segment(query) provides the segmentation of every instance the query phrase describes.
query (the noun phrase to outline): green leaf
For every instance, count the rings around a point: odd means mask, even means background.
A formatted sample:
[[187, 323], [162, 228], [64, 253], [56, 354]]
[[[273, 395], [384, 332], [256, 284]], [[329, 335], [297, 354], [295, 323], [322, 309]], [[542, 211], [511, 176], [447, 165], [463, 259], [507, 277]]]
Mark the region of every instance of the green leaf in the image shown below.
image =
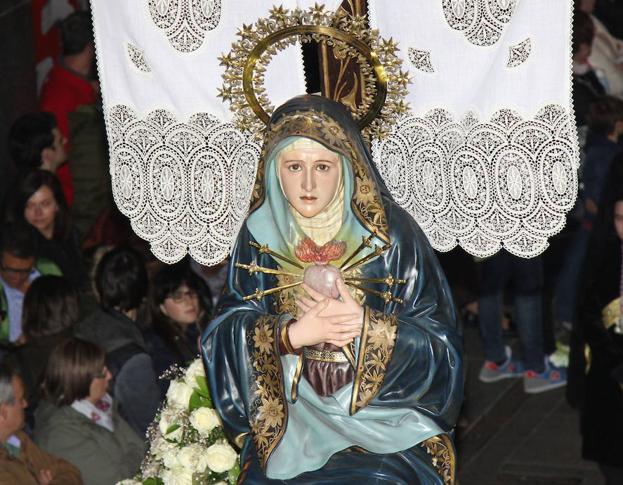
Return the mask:
[[159, 478], [156, 478], [152, 477], [142, 481], [143, 485], [163, 485], [163, 481]]
[[181, 427], [179, 424], [176, 423], [171, 425], [166, 429], [165, 435], [169, 434], [175, 431]]
[[230, 484], [236, 484], [241, 471], [239, 461], [237, 460], [235, 465], [234, 466], [228, 473], [228, 480]]
[[210, 399], [201, 395], [196, 388], [192, 394], [189, 403], [189, 411], [193, 412], [192, 411], [199, 408], [203, 407], [207, 407], [212, 408], [212, 403]]
[[198, 391], [200, 395], [208, 399], [210, 399], [209, 388], [208, 390], [207, 380], [205, 376], [196, 376], [196, 380], [199, 387]]

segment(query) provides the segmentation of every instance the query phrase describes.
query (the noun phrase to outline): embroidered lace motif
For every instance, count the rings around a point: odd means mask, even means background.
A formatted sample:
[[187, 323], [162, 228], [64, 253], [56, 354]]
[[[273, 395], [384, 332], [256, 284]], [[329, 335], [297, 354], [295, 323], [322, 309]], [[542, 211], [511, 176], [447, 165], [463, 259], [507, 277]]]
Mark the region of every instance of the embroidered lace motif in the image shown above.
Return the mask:
[[219, 23], [221, 12], [221, 0], [148, 0], [149, 11], [154, 22], [158, 27], [164, 30], [171, 44], [176, 50], [185, 53], [197, 50], [203, 43], [206, 33], [214, 29]]
[[432, 64], [431, 59], [430, 52], [425, 50], [420, 50], [412, 48], [409, 48], [408, 51], [409, 58], [415, 68], [421, 71], [431, 73], [436, 72]]
[[127, 42], [126, 48], [129, 59], [134, 66], [140, 71], [146, 73], [151, 73], [151, 68], [145, 58], [143, 50]]
[[506, 24], [510, 21], [518, 0], [442, 0], [442, 7], [447, 21], [451, 28], [463, 32], [468, 41], [475, 45], [482, 46], [489, 46], [495, 44], [499, 39]]
[[164, 262], [172, 263], [181, 259], [188, 252], [199, 263], [213, 266], [227, 257], [231, 246], [247, 213], [261, 147], [247, 135], [242, 133], [230, 123], [224, 123], [205, 113], [194, 114], [187, 122], [180, 121], [165, 110], [157, 110], [139, 118], [128, 106], [118, 105], [107, 110], [107, 126], [110, 151], [113, 194], [120, 211], [130, 219], [134, 230], [140, 237], [150, 242], [153, 253]]
[[560, 231], [564, 225], [566, 212], [574, 206], [577, 190], [577, 170], [579, 162], [576, 133], [572, 116], [562, 106], [548, 105], [537, 113], [533, 119], [523, 119], [511, 110], [503, 109], [495, 113], [489, 121], [479, 121], [473, 114], [456, 123], [450, 113], [441, 109], [435, 109], [422, 118], [411, 115], [403, 116], [388, 139], [373, 141], [373, 156], [381, 174], [397, 203], [412, 215], [426, 233], [434, 248], [443, 251], [451, 250], [458, 244], [471, 254], [481, 257], [491, 256], [503, 246], [513, 254], [524, 257], [537, 256], [548, 246], [547, 238]]
[[523, 41], [515, 45], [509, 47], [509, 54], [508, 58], [507, 67], [510, 68], [516, 67], [524, 63], [529, 57], [531, 53], [531, 40], [532, 39], [528, 38]]

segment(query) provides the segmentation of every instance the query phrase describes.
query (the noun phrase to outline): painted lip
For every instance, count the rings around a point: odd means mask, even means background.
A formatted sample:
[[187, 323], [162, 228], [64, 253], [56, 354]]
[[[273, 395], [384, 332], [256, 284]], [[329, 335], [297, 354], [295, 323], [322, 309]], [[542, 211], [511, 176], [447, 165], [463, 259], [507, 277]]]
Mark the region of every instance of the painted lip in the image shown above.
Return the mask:
[[300, 199], [304, 201], [311, 202], [317, 200], [317, 197], [311, 196], [300, 196]]

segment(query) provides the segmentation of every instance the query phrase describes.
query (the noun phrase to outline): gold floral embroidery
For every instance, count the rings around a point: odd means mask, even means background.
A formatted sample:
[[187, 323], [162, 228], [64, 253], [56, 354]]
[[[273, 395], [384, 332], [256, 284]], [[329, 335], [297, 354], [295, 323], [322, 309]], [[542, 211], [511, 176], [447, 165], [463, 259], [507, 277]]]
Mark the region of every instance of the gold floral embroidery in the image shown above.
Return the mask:
[[353, 167], [355, 187], [351, 205], [356, 215], [360, 221], [370, 232], [375, 234], [386, 243], [390, 242], [385, 211], [379, 194], [368, 167], [363, 161], [365, 154], [359, 152], [348, 137], [341, 126], [328, 116], [321, 112], [311, 111], [299, 111], [283, 117], [277, 122], [269, 126], [267, 130], [251, 201], [251, 213], [260, 206], [265, 198], [264, 187], [265, 164], [268, 157], [278, 142], [289, 136], [303, 136], [316, 140], [350, 159]]
[[456, 455], [452, 441], [446, 434], [440, 434], [429, 439], [419, 444], [431, 457], [431, 461], [433, 466], [436, 470], [443, 480], [445, 485], [454, 485], [456, 482]]
[[376, 310], [365, 307], [364, 320], [364, 325], [360, 342], [358, 359], [350, 409], [351, 415], [367, 405], [379, 392], [394, 349], [397, 331], [397, 317], [393, 315], [388, 315]]
[[248, 332], [248, 344], [251, 351], [254, 384], [251, 389], [250, 410], [249, 421], [258, 457], [264, 468], [270, 455], [280, 441], [285, 431], [285, 424], [287, 420], [287, 407], [285, 401], [281, 364], [277, 347], [278, 343], [276, 338], [278, 322], [278, 315], [268, 315], [258, 318], [252, 332]]
[[261, 327], [256, 327], [253, 338], [255, 347], [259, 349], [263, 353], [270, 353], [271, 346], [273, 339], [273, 329], [269, 328], [263, 326]]

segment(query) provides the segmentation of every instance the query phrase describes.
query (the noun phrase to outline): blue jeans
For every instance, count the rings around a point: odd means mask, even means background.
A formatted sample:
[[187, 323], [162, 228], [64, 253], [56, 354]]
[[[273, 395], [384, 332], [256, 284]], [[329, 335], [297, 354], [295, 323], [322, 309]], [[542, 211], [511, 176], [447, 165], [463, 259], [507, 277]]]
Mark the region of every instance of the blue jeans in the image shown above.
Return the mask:
[[561, 322], [565, 321], [570, 322], [574, 321], [581, 278], [583, 271], [591, 233], [589, 229], [581, 227], [572, 237], [566, 249], [562, 267], [558, 276], [556, 286], [554, 298], [554, 317], [556, 321]]
[[513, 282], [514, 304], [514, 313], [522, 349], [523, 359], [525, 368], [539, 373], [544, 370], [543, 334], [542, 325], [542, 311], [543, 266], [541, 257], [530, 259], [519, 258], [501, 250], [495, 255], [479, 263], [480, 273], [481, 295], [479, 299], [479, 314], [480, 326], [486, 360], [501, 362], [506, 359], [501, 323], [503, 308], [503, 291], [508, 282]]

